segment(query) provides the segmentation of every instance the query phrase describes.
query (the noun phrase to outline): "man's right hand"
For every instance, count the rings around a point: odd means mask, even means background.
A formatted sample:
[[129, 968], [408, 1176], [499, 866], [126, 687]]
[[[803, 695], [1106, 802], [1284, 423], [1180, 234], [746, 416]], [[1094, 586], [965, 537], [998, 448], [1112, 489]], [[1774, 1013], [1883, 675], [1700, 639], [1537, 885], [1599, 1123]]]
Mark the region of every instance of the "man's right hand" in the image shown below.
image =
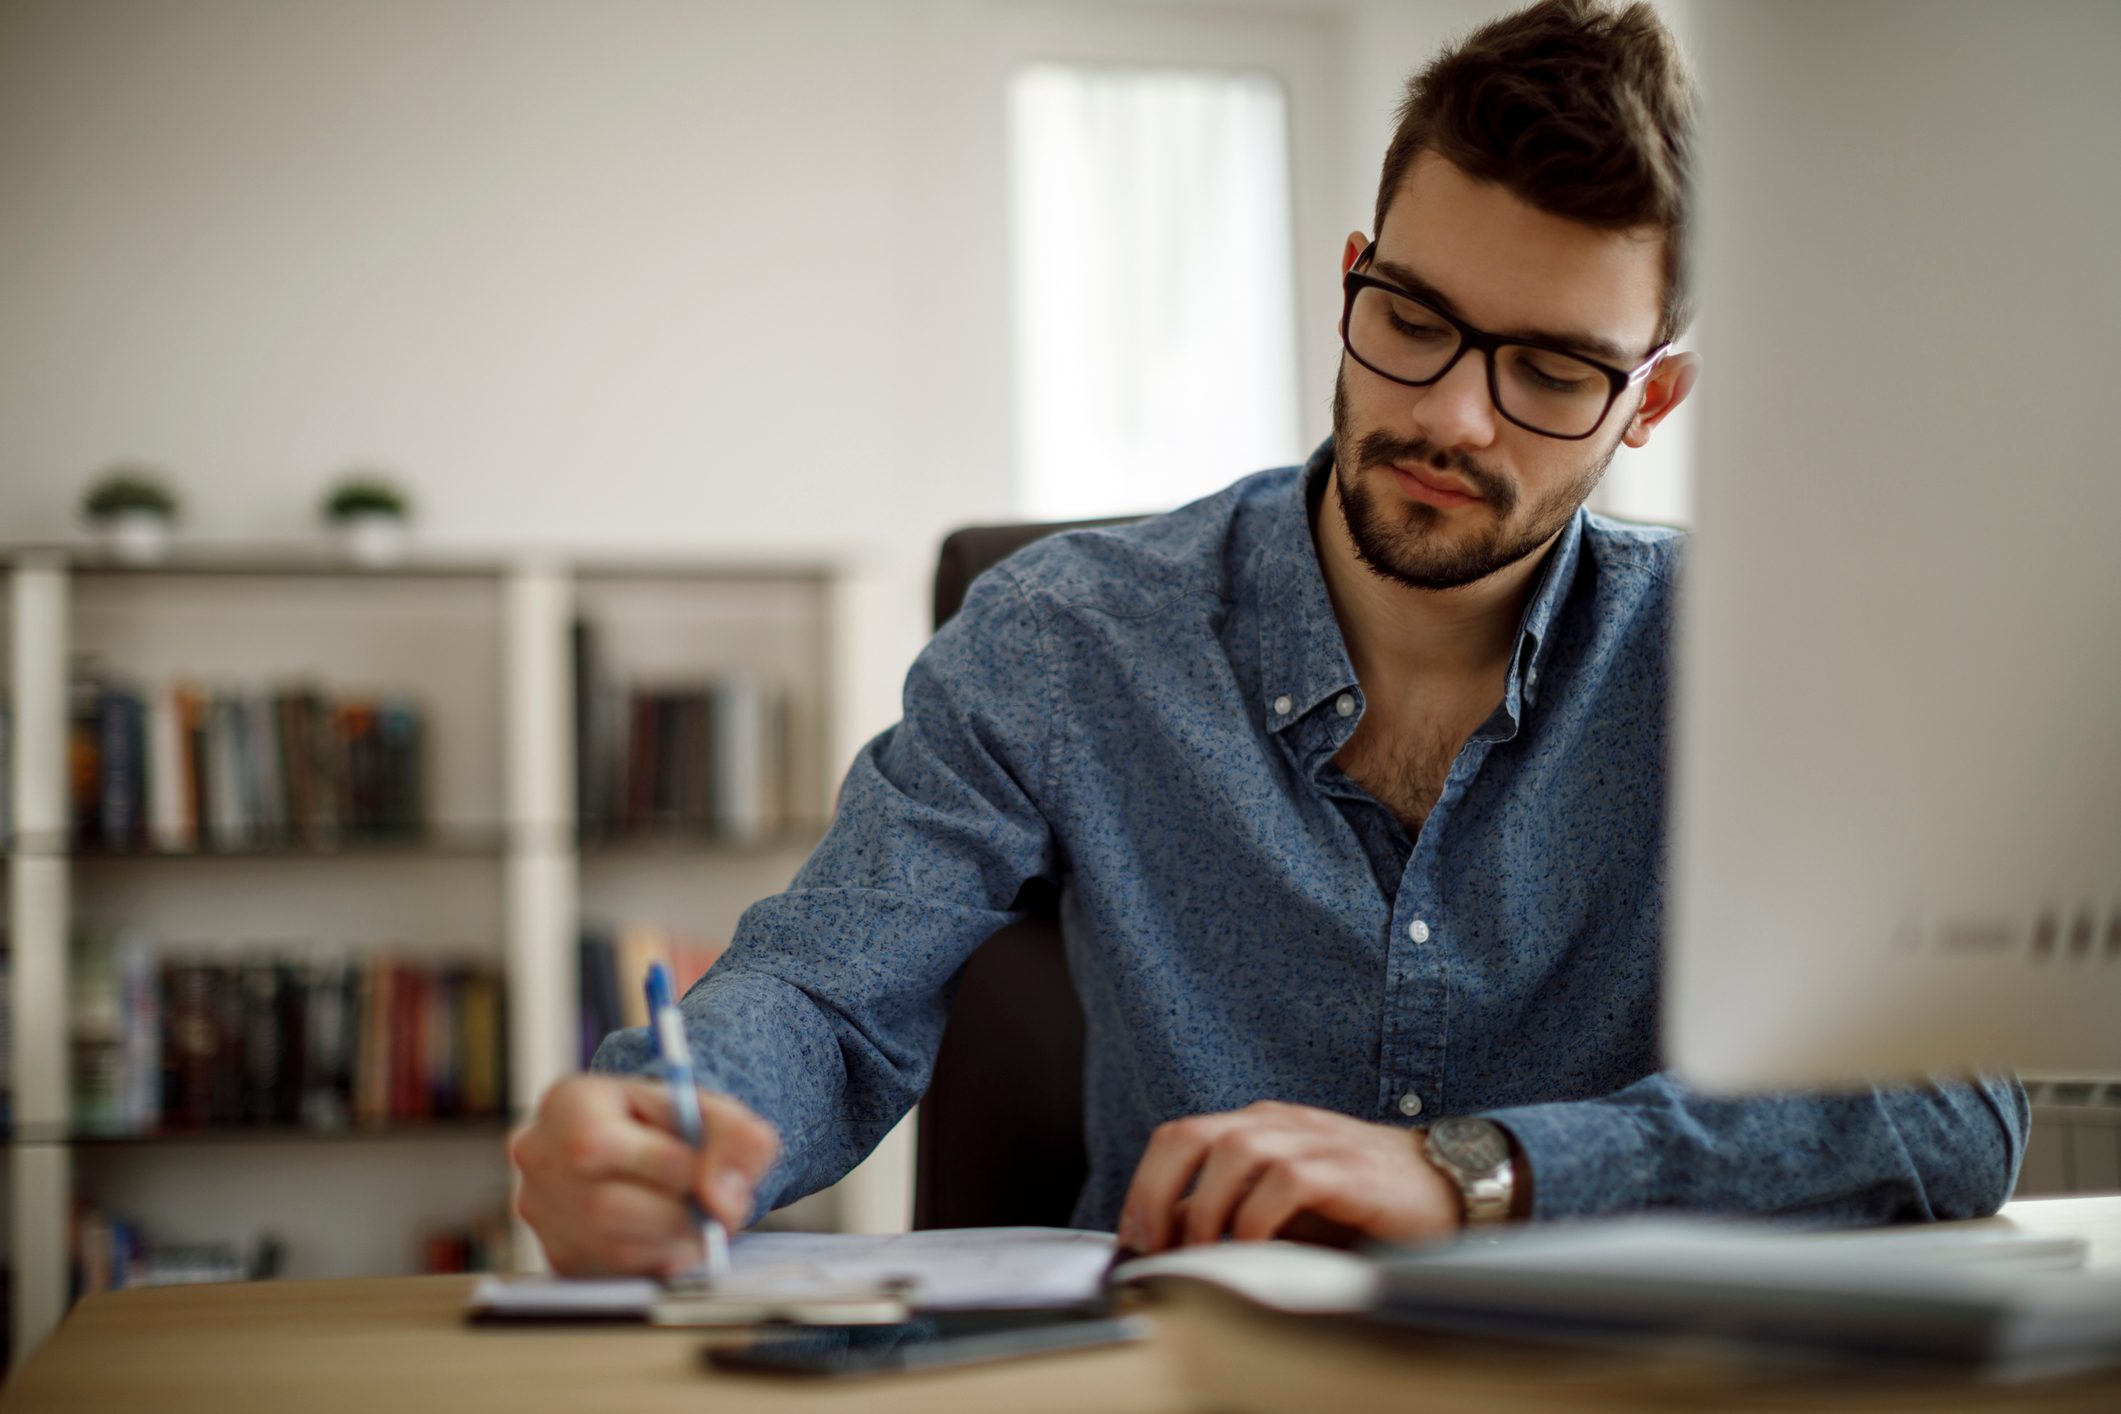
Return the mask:
[[729, 1096], [701, 1091], [707, 1143], [696, 1152], [679, 1139], [667, 1085], [642, 1079], [583, 1074], [562, 1080], [547, 1091], [532, 1122], [512, 1138], [509, 1154], [521, 1177], [516, 1212], [537, 1234], [554, 1269], [565, 1276], [672, 1274], [696, 1266], [702, 1258], [699, 1230], [685, 1203], [691, 1194], [734, 1232], [748, 1220], [756, 1189], [779, 1156], [779, 1137], [771, 1124]]

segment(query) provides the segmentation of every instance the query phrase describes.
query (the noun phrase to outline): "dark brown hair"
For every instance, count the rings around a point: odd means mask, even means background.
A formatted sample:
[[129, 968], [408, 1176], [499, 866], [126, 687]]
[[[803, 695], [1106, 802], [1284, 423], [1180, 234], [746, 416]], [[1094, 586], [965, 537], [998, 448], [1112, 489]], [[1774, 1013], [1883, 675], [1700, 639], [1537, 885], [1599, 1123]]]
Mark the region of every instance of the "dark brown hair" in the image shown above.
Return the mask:
[[1678, 336], [1692, 318], [1686, 254], [1690, 163], [1697, 98], [1687, 67], [1670, 32], [1647, 2], [1617, 7], [1594, 0], [1544, 0], [1488, 24], [1440, 54], [1410, 79], [1381, 172], [1374, 227], [1380, 234], [1387, 208], [1420, 151], [1432, 150], [1476, 180], [1496, 183], [1541, 211], [1608, 230], [1655, 226], [1664, 230], [1665, 298], [1659, 343]]

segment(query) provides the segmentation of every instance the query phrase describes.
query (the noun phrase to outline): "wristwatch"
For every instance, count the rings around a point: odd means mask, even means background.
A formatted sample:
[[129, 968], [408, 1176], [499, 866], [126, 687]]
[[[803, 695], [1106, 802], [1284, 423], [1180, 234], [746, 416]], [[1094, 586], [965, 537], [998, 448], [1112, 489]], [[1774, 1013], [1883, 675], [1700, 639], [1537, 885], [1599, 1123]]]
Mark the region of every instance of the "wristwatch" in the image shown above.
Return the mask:
[[1466, 1117], [1440, 1119], [1428, 1128], [1423, 1144], [1426, 1157], [1456, 1182], [1462, 1197], [1465, 1223], [1469, 1226], [1498, 1223], [1509, 1218], [1515, 1177], [1508, 1134], [1490, 1120]]

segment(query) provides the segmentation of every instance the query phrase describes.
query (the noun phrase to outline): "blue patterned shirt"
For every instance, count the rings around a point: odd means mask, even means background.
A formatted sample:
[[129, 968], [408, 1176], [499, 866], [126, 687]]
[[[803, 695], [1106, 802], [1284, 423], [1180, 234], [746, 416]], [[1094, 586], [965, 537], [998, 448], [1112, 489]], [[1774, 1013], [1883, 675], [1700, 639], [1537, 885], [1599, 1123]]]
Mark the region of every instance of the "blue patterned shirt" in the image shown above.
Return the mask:
[[[682, 1001], [703, 1083], [736, 1095], [780, 1128], [786, 1156], [759, 1196], [767, 1208], [834, 1182], [923, 1094], [945, 1020], [945, 985], [979, 942], [1010, 921], [1029, 880], [1058, 883], [1069, 964], [1086, 1012], [1088, 1177], [1075, 1220], [1110, 1228], [1152, 1129], [1164, 1120], [1276, 1098], [1397, 1125], [1482, 1113], [1510, 1129], [1532, 1171], [1537, 1219], [1661, 1208], [1803, 1214], [1828, 1222], [1957, 1217], [1993, 1212], [2012, 1189], [2029, 1113], [2015, 1080], [1736, 1100], [1696, 1096], [1660, 1069], [1658, 1022], [1671, 623], [1681, 534], [1578, 513], [1553, 547], [1524, 614], [1502, 702], [1463, 746], [1418, 837], [1333, 763], [1365, 709], [1314, 549], [1311, 519], [1332, 444], [1305, 466], [1260, 473], [1176, 512], [1120, 529], [1067, 533], [1035, 543], [980, 577], [908, 674], [902, 718], [853, 761], [831, 829], [787, 890], [746, 910], [729, 951]], [[651, 1058], [644, 1032], [607, 1039], [595, 1068], [636, 1071]]]

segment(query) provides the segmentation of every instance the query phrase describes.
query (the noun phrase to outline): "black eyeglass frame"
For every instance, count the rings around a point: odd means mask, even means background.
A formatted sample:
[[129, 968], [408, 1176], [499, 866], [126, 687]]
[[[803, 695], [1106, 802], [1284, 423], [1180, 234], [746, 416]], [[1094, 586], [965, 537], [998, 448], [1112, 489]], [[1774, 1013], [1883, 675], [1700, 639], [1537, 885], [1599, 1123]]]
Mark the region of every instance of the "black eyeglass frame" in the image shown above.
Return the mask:
[[[1498, 336], [1484, 331], [1383, 278], [1362, 272], [1374, 253], [1376, 243], [1373, 239], [1343, 276], [1344, 300], [1341, 328], [1344, 349], [1359, 365], [1393, 382], [1412, 387], [1431, 387], [1448, 374], [1469, 350], [1479, 350], [1484, 356], [1491, 402], [1498, 414], [1513, 424], [1535, 434], [1559, 440], [1584, 440], [1596, 434], [1620, 396], [1647, 378], [1673, 347], [1671, 341], [1660, 345], [1631, 370], [1621, 370], [1566, 346], [1534, 339]], [[1581, 434], [1559, 434], [1525, 422], [1508, 411], [1500, 394], [1495, 352], [1508, 345], [1546, 351], [1590, 366], [1606, 376], [1610, 387], [1604, 407], [1589, 428]], [[1351, 331], [1353, 303], [1362, 288], [1376, 288], [1429, 310], [1457, 332], [1461, 344], [1440, 369], [1428, 379], [1416, 380], [1393, 374], [1369, 362], [1353, 347]]]

